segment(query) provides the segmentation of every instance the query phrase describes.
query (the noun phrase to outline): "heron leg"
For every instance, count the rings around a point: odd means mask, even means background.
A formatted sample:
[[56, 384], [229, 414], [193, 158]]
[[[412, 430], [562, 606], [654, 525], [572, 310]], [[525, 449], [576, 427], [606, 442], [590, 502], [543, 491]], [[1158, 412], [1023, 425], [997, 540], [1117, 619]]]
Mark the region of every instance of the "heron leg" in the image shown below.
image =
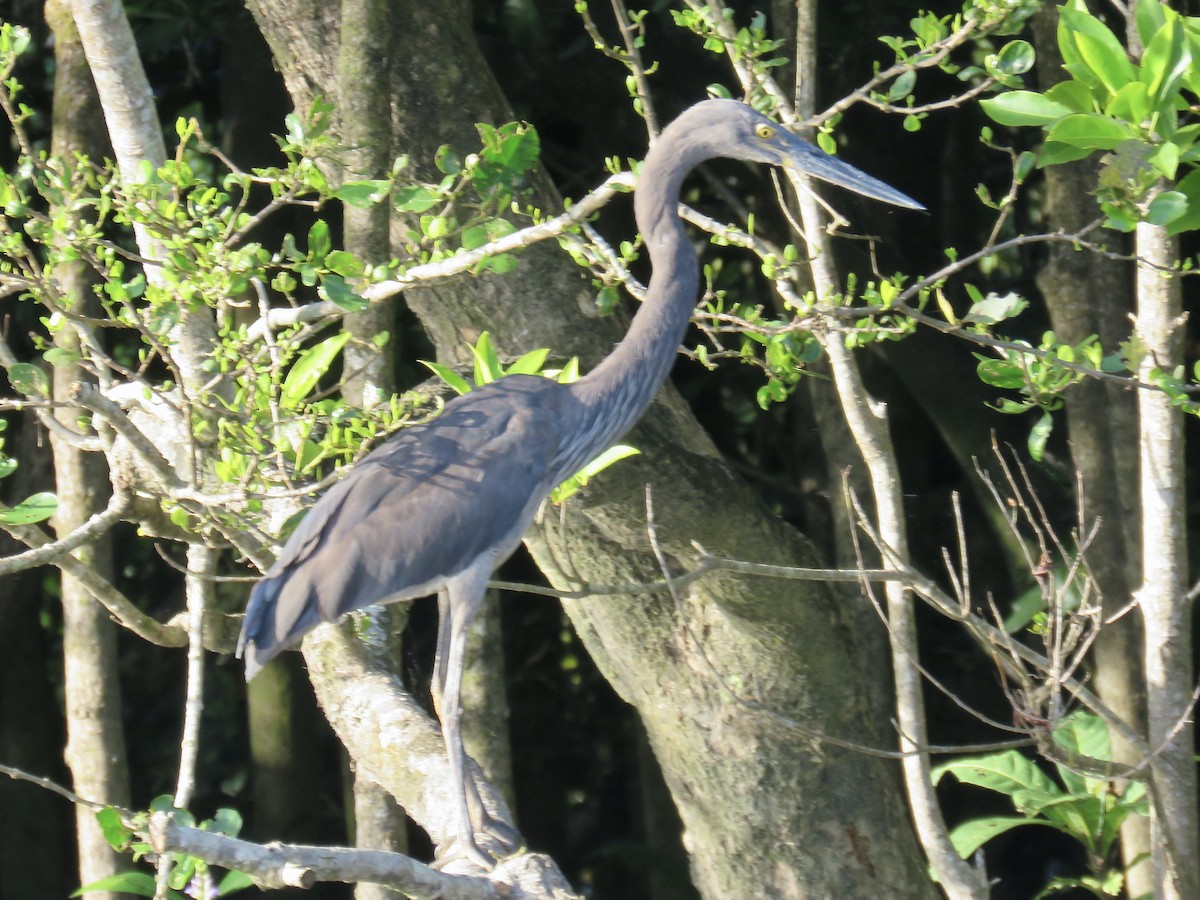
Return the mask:
[[455, 813], [455, 840], [443, 855], [452, 857], [463, 856], [487, 869], [494, 868], [495, 861], [484, 855], [476, 844], [474, 823], [479, 822], [481, 831], [488, 831], [486, 814], [473, 778], [468, 774], [461, 729], [461, 692], [467, 630], [481, 603], [490, 573], [489, 560], [485, 559], [452, 579], [438, 596], [439, 612], [439, 631], [431, 691], [446, 747], [453, 783], [458, 788]]

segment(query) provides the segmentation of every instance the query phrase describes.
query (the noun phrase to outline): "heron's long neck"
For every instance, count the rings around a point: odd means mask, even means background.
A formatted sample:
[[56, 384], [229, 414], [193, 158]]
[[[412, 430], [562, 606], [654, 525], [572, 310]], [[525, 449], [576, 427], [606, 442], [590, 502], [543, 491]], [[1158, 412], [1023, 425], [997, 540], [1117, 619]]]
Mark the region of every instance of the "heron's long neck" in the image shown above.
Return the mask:
[[587, 412], [589, 458], [609, 446], [638, 420], [667, 377], [695, 305], [698, 286], [698, 262], [677, 213], [681, 181], [689, 170], [709, 155], [697, 147], [677, 147], [669, 128], [648, 154], [641, 171], [635, 197], [635, 215], [652, 264], [652, 274], [644, 300], [623, 340], [594, 370], [573, 385]]

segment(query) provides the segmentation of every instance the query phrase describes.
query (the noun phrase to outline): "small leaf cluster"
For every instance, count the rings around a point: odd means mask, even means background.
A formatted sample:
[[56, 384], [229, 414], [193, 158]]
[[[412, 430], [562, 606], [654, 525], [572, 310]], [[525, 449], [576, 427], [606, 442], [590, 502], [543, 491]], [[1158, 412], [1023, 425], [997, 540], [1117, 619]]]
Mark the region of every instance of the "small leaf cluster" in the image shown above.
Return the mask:
[[853, 328], [847, 332], [845, 340], [848, 348], [855, 349], [881, 342], [899, 340], [915, 332], [917, 324], [906, 314], [892, 311], [894, 302], [901, 293], [906, 277], [899, 274], [878, 281], [870, 280], [860, 292], [857, 277], [852, 274], [847, 277], [847, 287], [841, 301], [841, 306], [863, 311], [864, 315], [855, 320]]
[[[153, 849], [139, 836], [146, 832], [151, 815], [161, 812], [169, 813], [177, 824], [234, 837], [238, 836], [242, 826], [242, 817], [235, 809], [220, 808], [212, 818], [197, 823], [190, 812], [173, 807], [171, 796], [164, 795], [153, 800], [147, 812], [139, 813], [128, 826], [117, 810], [110, 807], [97, 812], [96, 817], [105, 838], [114, 849], [121, 853], [130, 852], [136, 861], [150, 854]], [[245, 872], [229, 871], [218, 881], [211, 865], [204, 860], [187, 854], [174, 852], [169, 854], [173, 864], [167, 879], [168, 895], [173, 900], [185, 900], [189, 897], [207, 900], [228, 896], [252, 886], [254, 881]], [[145, 871], [132, 870], [101, 879], [81, 887], [70, 896], [76, 897], [99, 891], [116, 892], [148, 897], [156, 897], [156, 878]]]
[[1123, 785], [1086, 773], [1071, 760], [1112, 761], [1112, 752], [1108, 730], [1104, 722], [1092, 713], [1077, 711], [1064, 718], [1052, 734], [1057, 756], [1067, 759], [1054, 764], [1057, 781], [1016, 749], [953, 760], [934, 767], [932, 774], [935, 785], [948, 773], [959, 781], [1009, 796], [1017, 815], [972, 819], [953, 828], [950, 838], [961, 858], [971, 858], [987, 841], [1014, 828], [1036, 825], [1053, 828], [1079, 841], [1086, 853], [1089, 873], [1081, 877], [1055, 876], [1037, 897], [1077, 887], [1100, 897], [1118, 897], [1122, 887], [1122, 873], [1111, 857], [1122, 823], [1130, 816], [1148, 816], [1149, 806], [1144, 784], [1132, 780]]
[[[870, 90], [870, 101], [879, 108], [891, 110], [908, 110], [903, 123], [905, 130], [917, 132], [928, 113], [918, 107], [914, 93], [919, 69], [932, 66], [965, 82], [986, 78], [989, 82], [1012, 87], [1019, 85], [1019, 77], [1033, 67], [1034, 49], [1024, 40], [1006, 42], [998, 52], [978, 52], [976, 63], [964, 67], [945, 53], [946, 46], [967, 21], [977, 22], [980, 35], [1012, 34], [1039, 4], [1023, 2], [989, 3], [966, 3], [961, 14], [944, 15], [923, 11], [909, 21], [911, 36], [890, 35], [879, 38], [894, 54], [894, 67], [901, 71], [882, 88]], [[875, 68], [878, 77], [882, 65], [877, 62]], [[987, 39], [980, 37], [979, 46], [983, 47]]]
[[576, 0], [574, 7], [576, 13], [581, 16], [585, 29], [593, 39], [594, 48], [605, 56], [622, 64], [628, 71], [625, 80], [626, 89], [634, 109], [638, 115], [645, 116], [646, 112], [640, 92], [639, 82], [642, 77], [653, 75], [659, 69], [656, 61], [645, 67], [639, 53], [645, 46], [646, 18], [651, 13], [649, 9], [621, 11], [628, 19], [621, 29], [631, 36], [631, 50], [623, 46], [613, 45], [604, 40], [591, 16], [588, 3], [584, 0]]
[[[1043, 92], [1016, 90], [982, 102], [985, 113], [1001, 125], [1042, 127], [1047, 136], [1038, 158], [1042, 167], [1084, 158], [1098, 151], [1107, 153], [1099, 194], [1109, 227], [1128, 232], [1140, 221], [1165, 226], [1172, 235], [1200, 227], [1200, 128], [1190, 115], [1200, 97], [1200, 68], [1193, 63], [1200, 54], [1200, 18], [1183, 16], [1158, 0], [1138, 0], [1135, 11], [1136, 28], [1144, 49], [1141, 59], [1134, 61], [1115, 34], [1098, 18], [1091, 14], [1083, 0], [1072, 0], [1059, 10], [1058, 42], [1069, 78]], [[1165, 191], [1159, 186], [1163, 181], [1177, 183]]]
[[[235, 389], [228, 396], [214, 395], [209, 413], [217, 432], [217, 453], [211, 469], [219, 482], [260, 489], [275, 482], [287, 483], [312, 477], [324, 466], [350, 464], [371, 446], [424, 411], [421, 399], [409, 393], [365, 409], [347, 405], [334, 390], [333, 374], [350, 339], [349, 332], [339, 332], [306, 345], [288, 339], [287, 332], [281, 335], [273, 362], [263, 348], [248, 356], [243, 354], [247, 344], [241, 340], [225, 341], [223, 348], [235, 352], [221, 357], [222, 374], [232, 381]], [[205, 425], [196, 423], [202, 434]]]
[[[751, 84], [758, 86], [769, 76], [770, 70], [790, 63], [789, 58], [777, 54], [786, 42], [771, 37], [765, 15], [761, 12], [755, 13], [748, 25], [735, 29], [731, 26], [735, 11], [725, 6], [711, 5], [700, 9], [690, 8], [671, 11], [675, 24], [702, 38], [704, 49], [718, 55], [728, 55], [732, 62], [752, 74]], [[747, 101], [762, 112], [773, 112], [772, 103], [760, 87], [755, 87]], [[727, 88], [719, 84], [708, 86], [709, 95], [719, 97], [731, 97]]]
[[[507, 123], [498, 127], [482, 124], [476, 125], [481, 141], [480, 150], [462, 158], [448, 145], [441, 147], [435, 157], [435, 166], [444, 175], [438, 183], [409, 182], [396, 188], [392, 196], [393, 208], [403, 214], [408, 224], [403, 232], [405, 253], [414, 262], [428, 263], [473, 250], [514, 232], [517, 228], [506, 216], [516, 210], [514, 201], [528, 191], [531, 173], [537, 165], [540, 153], [540, 140], [535, 128], [527, 123]], [[479, 270], [504, 274], [516, 268], [517, 259], [512, 253], [488, 256], [479, 266]]]

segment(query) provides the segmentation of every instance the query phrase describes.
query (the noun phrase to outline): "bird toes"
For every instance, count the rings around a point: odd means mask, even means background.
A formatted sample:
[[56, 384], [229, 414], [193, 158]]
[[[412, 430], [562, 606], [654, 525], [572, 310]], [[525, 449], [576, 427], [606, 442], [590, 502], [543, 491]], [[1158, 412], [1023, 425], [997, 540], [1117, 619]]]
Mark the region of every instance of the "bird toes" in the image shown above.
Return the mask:
[[450, 873], [466, 874], [477, 869], [489, 872], [495, 868], [499, 856], [485, 854], [478, 845], [475, 838], [465, 838], [460, 836], [455, 838], [447, 844], [439, 845], [436, 849], [432, 868]]

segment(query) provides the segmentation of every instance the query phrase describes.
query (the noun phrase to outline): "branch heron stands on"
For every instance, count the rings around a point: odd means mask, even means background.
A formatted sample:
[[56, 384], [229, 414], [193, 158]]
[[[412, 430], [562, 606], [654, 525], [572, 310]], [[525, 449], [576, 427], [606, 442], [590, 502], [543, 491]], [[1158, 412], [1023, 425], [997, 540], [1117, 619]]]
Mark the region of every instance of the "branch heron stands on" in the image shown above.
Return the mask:
[[626, 433], [638, 420], [667, 376], [695, 306], [699, 280], [697, 259], [677, 212], [683, 176], [704, 160], [725, 157], [783, 166], [902, 208], [923, 209], [920, 204], [886, 184], [830, 156], [736, 100], [707, 100], [689, 108], [663, 132], [644, 160], [635, 194], [635, 215], [654, 268], [646, 296], [623, 341], [590, 373], [570, 385], [537, 376], [510, 376], [452, 400], [434, 421], [402, 430], [370, 454], [315, 504], [287, 542], [277, 561], [252, 590], [238, 646], [249, 679], [273, 656], [317, 625], [372, 604], [408, 600], [437, 592], [440, 619], [432, 692], [455, 783], [460, 785], [455, 814], [455, 851], [488, 866], [475, 841], [489, 826], [467, 769], [460, 728], [460, 696], [466, 629], [480, 604], [491, 572], [516, 549], [547, 493]]

